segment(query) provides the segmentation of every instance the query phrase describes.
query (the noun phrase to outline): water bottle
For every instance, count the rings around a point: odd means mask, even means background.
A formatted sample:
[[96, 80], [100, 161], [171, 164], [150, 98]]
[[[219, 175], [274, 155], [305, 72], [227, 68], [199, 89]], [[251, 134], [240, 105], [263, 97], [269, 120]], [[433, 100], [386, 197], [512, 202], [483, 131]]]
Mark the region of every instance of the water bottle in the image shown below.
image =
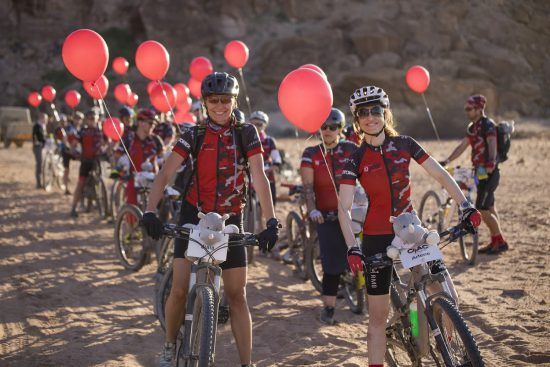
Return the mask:
[[411, 326], [411, 333], [414, 338], [418, 338], [419, 334], [419, 327], [418, 312], [417, 303], [415, 299], [414, 301], [410, 303], [409, 308], [409, 319]]

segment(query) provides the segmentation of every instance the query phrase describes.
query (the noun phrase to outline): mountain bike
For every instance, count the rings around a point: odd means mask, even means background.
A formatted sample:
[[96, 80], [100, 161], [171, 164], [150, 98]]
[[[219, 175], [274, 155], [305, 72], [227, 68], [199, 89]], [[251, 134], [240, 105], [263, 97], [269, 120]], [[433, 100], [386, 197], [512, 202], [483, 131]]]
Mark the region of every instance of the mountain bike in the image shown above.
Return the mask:
[[107, 217], [109, 213], [107, 191], [105, 183], [103, 179], [101, 163], [99, 157], [95, 161], [94, 166], [86, 180], [83, 189], [81, 204], [84, 208], [86, 212], [90, 212], [93, 209], [97, 210], [102, 219]]
[[[444, 229], [459, 221], [459, 206], [449, 195], [446, 190], [442, 189], [438, 191], [430, 190], [425, 193], [421, 201], [419, 212], [419, 217], [423, 224], [429, 229], [434, 229], [440, 232]], [[446, 168], [447, 170], [455, 180], [464, 193], [468, 202], [473, 202], [473, 196], [476, 191], [474, 169], [457, 166]], [[479, 238], [477, 233], [469, 233], [459, 238], [460, 250], [462, 258], [470, 265], [475, 265], [477, 258], [479, 242]]]
[[110, 178], [114, 180], [110, 193], [110, 213], [113, 218], [117, 218], [119, 211], [121, 207], [126, 201], [126, 186], [128, 181], [128, 177], [123, 175], [120, 171], [113, 170], [111, 173]]
[[295, 274], [300, 278], [304, 280], [308, 280], [309, 276], [306, 270], [305, 248], [306, 244], [309, 240], [311, 234], [314, 230], [311, 226], [308, 215], [305, 200], [302, 194], [303, 185], [287, 184], [283, 183], [281, 186], [289, 189], [289, 196], [298, 207], [298, 211], [292, 210], [287, 214], [286, 221], [286, 234], [288, 249], [282, 258], [286, 264], [293, 265]]
[[[387, 343], [386, 360], [388, 366], [396, 367], [407, 366], [463, 366], [482, 367], [484, 363], [475, 340], [458, 309], [454, 295], [456, 294], [449, 274], [445, 267], [440, 249], [463, 236], [476, 230], [467, 229], [462, 223], [439, 234], [442, 240], [438, 245], [424, 245], [414, 248], [404, 249], [399, 252], [399, 260], [394, 259], [393, 276], [390, 288], [391, 312], [386, 328]], [[369, 271], [393, 265], [392, 261], [384, 254], [378, 254], [364, 259], [365, 267]], [[403, 284], [394, 266], [399, 262], [411, 272], [407, 284]]]
[[167, 223], [164, 227], [164, 237], [189, 239], [189, 246], [185, 256], [194, 262], [192, 266], [184, 322], [177, 349], [177, 366], [192, 367], [206, 367], [213, 366], [215, 361], [215, 350], [219, 302], [220, 302], [221, 269], [218, 265], [225, 261], [228, 248], [239, 246], [258, 246], [257, 237], [253, 234], [223, 234], [221, 240], [209, 246], [201, 239], [199, 230]]

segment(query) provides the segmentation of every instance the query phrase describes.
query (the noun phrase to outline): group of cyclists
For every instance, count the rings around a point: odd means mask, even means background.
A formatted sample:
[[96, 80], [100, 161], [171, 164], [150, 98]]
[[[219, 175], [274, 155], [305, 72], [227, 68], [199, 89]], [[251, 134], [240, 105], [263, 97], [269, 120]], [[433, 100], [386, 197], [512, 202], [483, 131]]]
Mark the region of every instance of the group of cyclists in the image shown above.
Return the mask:
[[[336, 324], [335, 309], [340, 275], [348, 269], [355, 273], [363, 271], [365, 257], [385, 252], [395, 236], [389, 217], [412, 211], [410, 166], [411, 158], [445, 188], [453, 199], [460, 204], [460, 221], [476, 228], [484, 220], [491, 232], [491, 243], [480, 251], [495, 255], [509, 248], [501, 232], [494, 196], [499, 179], [495, 137], [495, 123], [485, 116], [486, 98], [480, 95], [469, 97], [464, 108], [470, 123], [465, 138], [446, 160], [439, 162], [428, 154], [413, 138], [398, 134], [388, 95], [381, 87], [371, 85], [356, 89], [348, 100], [353, 122], [347, 126], [344, 112], [334, 107], [319, 131], [320, 144], [303, 149], [300, 172], [308, 214], [318, 233], [323, 271], [321, 323]], [[79, 177], [70, 214], [75, 218], [85, 180], [101, 155], [111, 151], [114, 162], [121, 163], [130, 172], [139, 171], [148, 161], [156, 175], [141, 222], [146, 232], [155, 241], [162, 237], [164, 223], [159, 219], [157, 208], [166, 186], [183, 166], [193, 171], [183, 193], [179, 224], [198, 223], [198, 212], [230, 215], [227, 224], [234, 224], [243, 230], [243, 210], [246, 204], [246, 188], [253, 182], [265, 225], [257, 237], [261, 250], [267, 253], [277, 243], [281, 226], [275, 214], [276, 188], [276, 171], [282, 160], [275, 141], [264, 131], [269, 122], [268, 114], [260, 111], [252, 113], [246, 123], [237, 107], [239, 84], [235, 76], [217, 71], [204, 78], [201, 87], [201, 100], [193, 104], [192, 111], [198, 118], [197, 124], [177, 126], [151, 109], [139, 109], [135, 115], [132, 109], [125, 107], [118, 113], [125, 126], [121, 142], [111, 142], [102, 134], [98, 109], [92, 108], [84, 114], [76, 113], [61, 135], [67, 160], [74, 159], [80, 159]], [[228, 248], [227, 260], [222, 264], [225, 295], [230, 307], [231, 326], [242, 366], [252, 366], [252, 322], [246, 296], [247, 272], [247, 256], [244, 247]], [[160, 361], [160, 367], [174, 366], [177, 334], [182, 324], [192, 262], [184, 257], [189, 241], [176, 238], [174, 249], [172, 290], [166, 303], [166, 333]], [[369, 322], [368, 329], [368, 366], [383, 366], [386, 347], [385, 326], [389, 311], [389, 294], [392, 266], [366, 273]], [[468, 202], [460, 188], [443, 166], [457, 158], [468, 146], [472, 146], [472, 163], [478, 176], [478, 196], [475, 204]], [[369, 199], [369, 206], [363, 226], [362, 239], [359, 244], [351, 229], [350, 212], [357, 184], [363, 188]], [[44, 139], [44, 116], [41, 116], [33, 131], [35, 157]], [[132, 183], [126, 186], [126, 201], [135, 204], [136, 198]]]

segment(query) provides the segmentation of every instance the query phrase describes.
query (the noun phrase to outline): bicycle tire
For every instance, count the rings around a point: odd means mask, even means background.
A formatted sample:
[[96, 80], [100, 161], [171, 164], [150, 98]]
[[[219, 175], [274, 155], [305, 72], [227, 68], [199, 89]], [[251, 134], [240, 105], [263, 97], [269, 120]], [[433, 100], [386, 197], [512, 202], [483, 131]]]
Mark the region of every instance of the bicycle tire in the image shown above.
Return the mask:
[[[460, 250], [463, 259], [470, 265], [474, 266], [477, 262], [477, 256], [479, 248], [479, 236], [477, 232], [474, 234], [469, 233], [459, 238]], [[469, 239], [472, 242], [468, 242]], [[469, 246], [468, 243], [472, 243]]]
[[[449, 367], [468, 365], [474, 367], [485, 367], [484, 363], [478, 347], [473, 336], [457, 308], [447, 299], [441, 297], [434, 300], [431, 306], [431, 313], [441, 332], [441, 338], [436, 339], [439, 352], [446, 359], [452, 360], [452, 365], [444, 363]], [[457, 361], [455, 364], [456, 358], [448, 354], [449, 349], [450, 350], [448, 341], [451, 337], [446, 328], [442, 319], [443, 314], [447, 315], [448, 319], [456, 333], [454, 340], [458, 337], [463, 344], [465, 355], [461, 357], [467, 357], [467, 361]], [[441, 342], [446, 343], [445, 347], [440, 346]], [[439, 309], [441, 312], [437, 313]]]
[[286, 220], [286, 233], [288, 244], [288, 251], [290, 251], [292, 264], [293, 264], [295, 274], [297, 274], [299, 278], [305, 281], [309, 279], [308, 273], [305, 268], [306, 267], [305, 252], [304, 250], [307, 242], [307, 238], [305, 226], [303, 221], [298, 212], [292, 211], [288, 213]]
[[104, 182], [102, 178], [97, 179], [96, 187], [96, 191], [97, 207], [99, 214], [102, 219], [107, 218], [108, 214], [108, 201], [107, 190]]
[[306, 266], [306, 270], [309, 278], [312, 284], [316, 290], [320, 293], [322, 293], [322, 267], [320, 264], [320, 248], [317, 236], [317, 234], [313, 234], [313, 236], [307, 243], [305, 250]]
[[171, 266], [166, 272], [165, 272], [157, 292], [155, 292], [155, 299], [154, 306], [156, 315], [160, 325], [164, 332], [166, 330], [165, 311], [166, 302], [170, 293], [172, 285], [173, 270]]
[[[142, 218], [142, 213], [140, 209], [135, 206], [130, 204], [126, 204], [121, 209], [116, 219], [114, 235], [115, 239], [115, 251], [122, 265], [128, 270], [137, 271], [141, 269], [145, 263], [147, 258], [147, 252], [145, 242], [147, 239], [144, 229], [139, 226], [139, 222]], [[125, 247], [125, 241], [131, 242], [133, 240], [134, 230], [140, 231], [135, 241], [140, 241], [139, 253], [136, 252], [135, 261], [131, 260], [128, 255], [130, 254]], [[126, 233], [121, 233], [123, 225], [128, 225], [133, 226], [129, 239], [121, 238], [126, 236]], [[128, 215], [133, 215], [136, 221], [133, 223], [125, 223], [126, 217]], [[133, 247], [138, 247], [133, 244], [130, 245]]]
[[117, 218], [118, 213], [121, 207], [125, 201], [125, 194], [126, 184], [118, 179], [113, 185], [111, 191], [111, 195], [110, 206], [111, 208], [110, 213], [113, 218]]
[[342, 294], [345, 300], [350, 308], [351, 312], [355, 314], [362, 314], [364, 310], [365, 306], [366, 288], [364, 284], [362, 286], [358, 284], [358, 275], [354, 275], [350, 273], [346, 273], [342, 278], [341, 282], [342, 288]]
[[192, 357], [188, 364], [189, 367], [210, 367], [213, 358], [214, 342], [214, 335], [216, 331], [216, 324], [214, 318], [215, 310], [214, 293], [211, 287], [201, 286], [196, 288], [196, 298], [193, 313], [193, 320], [191, 328], [190, 349]]
[[[429, 229], [435, 229], [439, 232], [443, 232], [443, 219], [441, 211], [442, 204], [438, 194], [434, 190], [429, 190], [423, 195], [419, 209], [418, 215], [421, 222]], [[424, 212], [427, 210], [426, 205], [430, 198], [434, 199], [436, 203], [437, 213], [428, 213]]]

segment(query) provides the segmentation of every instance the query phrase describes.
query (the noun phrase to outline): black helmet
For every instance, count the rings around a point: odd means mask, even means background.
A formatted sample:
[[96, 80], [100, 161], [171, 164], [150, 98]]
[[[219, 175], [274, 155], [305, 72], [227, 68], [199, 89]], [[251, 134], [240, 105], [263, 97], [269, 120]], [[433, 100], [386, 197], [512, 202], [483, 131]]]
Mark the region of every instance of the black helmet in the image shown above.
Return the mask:
[[336, 108], [332, 108], [330, 114], [325, 122], [325, 124], [330, 125], [336, 125], [340, 128], [343, 128], [345, 125], [345, 116], [343, 112]]
[[239, 85], [237, 79], [233, 76], [227, 73], [223, 72], [214, 72], [203, 79], [201, 86], [201, 96], [204, 98], [210, 95], [218, 94], [221, 95], [229, 95], [237, 97], [239, 93]]
[[119, 111], [119, 117], [133, 117], [135, 113], [134, 114], [134, 110], [126, 106], [123, 106]]

